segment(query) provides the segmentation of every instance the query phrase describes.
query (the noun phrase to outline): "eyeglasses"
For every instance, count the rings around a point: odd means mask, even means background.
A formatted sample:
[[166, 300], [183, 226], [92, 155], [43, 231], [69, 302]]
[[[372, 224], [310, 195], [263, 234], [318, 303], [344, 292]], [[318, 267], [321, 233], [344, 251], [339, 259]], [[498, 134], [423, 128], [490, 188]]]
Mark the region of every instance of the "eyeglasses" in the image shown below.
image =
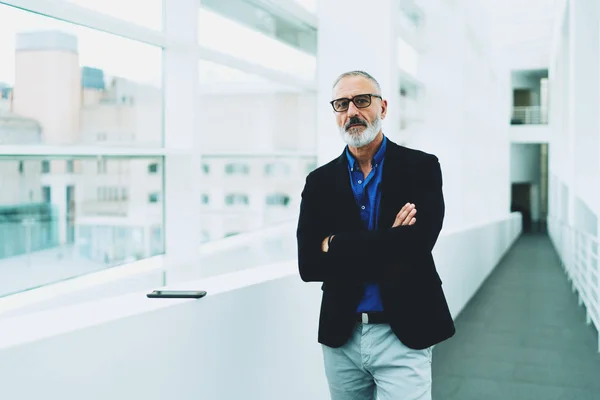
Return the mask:
[[336, 99], [330, 102], [335, 112], [343, 112], [348, 110], [350, 102], [354, 103], [357, 108], [366, 108], [370, 106], [372, 101], [372, 96], [381, 99], [383, 98], [379, 95], [373, 94], [362, 94], [349, 98], [342, 98]]

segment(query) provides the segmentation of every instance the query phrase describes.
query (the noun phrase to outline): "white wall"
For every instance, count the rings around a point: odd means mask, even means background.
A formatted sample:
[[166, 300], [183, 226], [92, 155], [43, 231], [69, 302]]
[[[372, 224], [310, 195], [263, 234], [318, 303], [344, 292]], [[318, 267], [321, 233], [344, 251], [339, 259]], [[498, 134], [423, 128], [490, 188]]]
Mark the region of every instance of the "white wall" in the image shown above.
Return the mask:
[[[217, 399], [222, 400], [257, 399], [316, 400], [328, 398], [320, 347], [316, 342], [320, 295], [319, 284], [304, 284], [298, 276], [295, 261], [213, 278], [179, 287], [208, 290], [208, 296], [200, 300], [165, 300], [147, 299], [144, 292], [17, 317], [0, 320], [0, 398], [24, 400], [48, 398], [96, 400], [109, 398], [128, 399]], [[465, 230], [443, 233], [434, 252], [438, 268], [453, 316], [457, 316], [520, 233], [521, 220], [517, 213], [501, 219], [469, 227]]]
[[540, 180], [540, 159], [541, 157], [539, 144], [519, 144], [511, 143], [511, 165], [510, 169], [511, 183], [526, 183], [539, 184]]
[[424, 50], [419, 60], [419, 79], [424, 84], [423, 110], [424, 122], [416, 125], [407, 145], [435, 154], [439, 157], [443, 173], [446, 208], [445, 227], [451, 229], [485, 221], [494, 216], [501, 216], [510, 210], [510, 144], [508, 134], [511, 100], [509, 71], [494, 58], [494, 46], [479, 28], [486, 25], [486, 20], [476, 20], [479, 14], [469, 14], [463, 8], [467, 5], [457, 2], [432, 1], [427, 3], [427, 22], [424, 29]]
[[597, 1], [591, 0], [569, 1], [557, 18], [556, 35], [557, 42], [554, 47], [549, 73], [551, 87], [549, 120], [551, 125], [551, 137], [549, 145], [549, 215], [580, 230], [593, 234], [600, 230], [600, 156], [600, 121], [598, 110], [600, 106], [600, 34], [600, 8]]

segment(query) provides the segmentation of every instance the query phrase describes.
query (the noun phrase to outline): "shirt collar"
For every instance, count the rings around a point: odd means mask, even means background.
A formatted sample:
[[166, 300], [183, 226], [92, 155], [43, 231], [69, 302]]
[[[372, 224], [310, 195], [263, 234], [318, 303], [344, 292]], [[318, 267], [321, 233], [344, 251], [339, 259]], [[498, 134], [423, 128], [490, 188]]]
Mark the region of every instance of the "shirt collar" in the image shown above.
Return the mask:
[[[383, 162], [386, 150], [387, 144], [387, 139], [384, 134], [383, 140], [378, 150], [375, 154], [371, 162], [372, 166], [378, 166]], [[354, 169], [358, 170], [358, 164], [355, 158], [351, 153], [348, 146], [346, 146], [346, 154], [348, 161], [350, 167], [354, 170]]]

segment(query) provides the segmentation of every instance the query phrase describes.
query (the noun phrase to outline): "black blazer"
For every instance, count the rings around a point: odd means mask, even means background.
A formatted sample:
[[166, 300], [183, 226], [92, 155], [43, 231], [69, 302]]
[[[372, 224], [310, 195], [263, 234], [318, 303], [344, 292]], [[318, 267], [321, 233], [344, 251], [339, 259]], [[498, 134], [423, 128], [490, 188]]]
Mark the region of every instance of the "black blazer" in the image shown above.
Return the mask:
[[[356, 323], [356, 310], [364, 292], [364, 283], [375, 282], [379, 284], [384, 309], [394, 332], [405, 346], [415, 349], [423, 349], [454, 336], [455, 329], [434, 263], [432, 251], [442, 227], [445, 207], [443, 197], [440, 165], [436, 156], [397, 145], [388, 139], [383, 169], [378, 230], [368, 231], [361, 219], [350, 184], [345, 151], [336, 159], [310, 173], [303, 190], [297, 232], [299, 272], [304, 282], [323, 282], [323, 289], [318, 338], [319, 342], [331, 347], [341, 347], [350, 337]], [[417, 210], [415, 225], [391, 228], [398, 212], [407, 202], [415, 203]], [[335, 234], [327, 253], [321, 251], [322, 240], [331, 234]]]

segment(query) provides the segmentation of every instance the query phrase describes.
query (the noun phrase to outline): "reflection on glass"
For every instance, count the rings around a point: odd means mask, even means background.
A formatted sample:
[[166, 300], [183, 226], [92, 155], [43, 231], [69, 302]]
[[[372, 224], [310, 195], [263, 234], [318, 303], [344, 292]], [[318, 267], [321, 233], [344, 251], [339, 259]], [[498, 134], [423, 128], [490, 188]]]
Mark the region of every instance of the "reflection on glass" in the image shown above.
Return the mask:
[[162, 128], [161, 49], [131, 40], [30, 13], [0, 4], [0, 96], [0, 118], [11, 127], [11, 135], [1, 131], [0, 144], [125, 146], [146, 147], [162, 146]]
[[274, 37], [277, 29], [272, 29], [272, 36], [260, 31], [234, 21], [205, 8], [199, 8], [199, 31], [198, 38], [200, 45], [217, 51], [226, 53], [241, 59], [308, 80], [316, 79], [316, 57], [282, 42]]
[[[94, 271], [163, 253], [162, 175], [149, 172], [149, 165], [162, 166], [162, 159], [137, 159], [112, 158], [103, 160], [85, 159], [50, 159], [0, 160], [0, 296], [55, 282]], [[150, 196], [156, 196], [156, 201], [150, 201]]]
[[129, 0], [125, 1], [119, 0], [67, 0], [67, 1], [89, 9], [109, 15], [139, 25], [158, 30], [162, 30], [162, 14], [163, 0]]
[[297, 218], [300, 195], [307, 173], [314, 169], [316, 164], [316, 94], [280, 84], [214, 63], [199, 62], [200, 84], [199, 137], [201, 137], [203, 186], [206, 200], [201, 208], [203, 236], [206, 241], [221, 239], [232, 234], [251, 231]]

